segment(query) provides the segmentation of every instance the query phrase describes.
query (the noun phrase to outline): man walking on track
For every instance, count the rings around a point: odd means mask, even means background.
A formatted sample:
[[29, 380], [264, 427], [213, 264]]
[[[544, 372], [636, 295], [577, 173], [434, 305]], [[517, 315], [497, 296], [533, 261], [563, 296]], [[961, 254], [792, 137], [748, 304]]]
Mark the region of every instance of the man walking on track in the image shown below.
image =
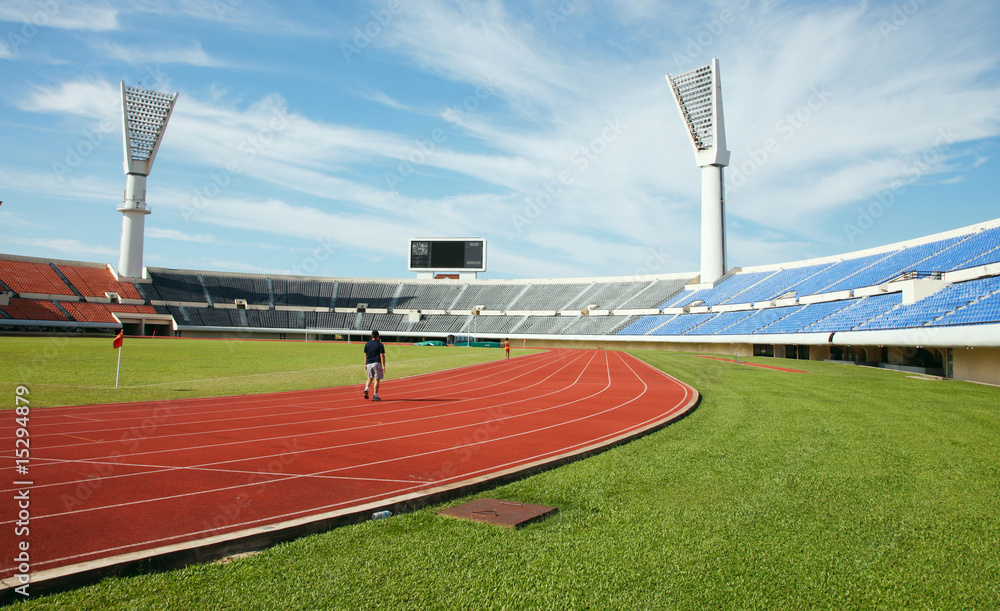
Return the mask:
[[505, 338], [503, 345], [505, 352], [505, 360], [508, 360], [510, 357], [510, 351], [511, 347], [510, 344], [509, 339]]
[[378, 330], [373, 330], [371, 334], [371, 340], [366, 343], [364, 348], [367, 379], [363, 395], [365, 399], [369, 399], [369, 387], [373, 386], [373, 401], [381, 401], [379, 394], [380, 381], [384, 378], [385, 362], [385, 351], [384, 346], [379, 339], [380, 336]]

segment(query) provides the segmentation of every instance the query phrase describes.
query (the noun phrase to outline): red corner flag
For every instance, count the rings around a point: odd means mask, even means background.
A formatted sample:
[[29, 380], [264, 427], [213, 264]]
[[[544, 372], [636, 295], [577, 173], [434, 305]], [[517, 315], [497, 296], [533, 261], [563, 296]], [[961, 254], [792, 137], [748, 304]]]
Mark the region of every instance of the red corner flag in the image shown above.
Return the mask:
[[118, 350], [118, 360], [116, 374], [116, 384], [115, 388], [118, 389], [119, 385], [122, 346], [123, 344], [123, 335], [124, 329], [122, 329], [116, 336], [113, 341], [113, 348]]

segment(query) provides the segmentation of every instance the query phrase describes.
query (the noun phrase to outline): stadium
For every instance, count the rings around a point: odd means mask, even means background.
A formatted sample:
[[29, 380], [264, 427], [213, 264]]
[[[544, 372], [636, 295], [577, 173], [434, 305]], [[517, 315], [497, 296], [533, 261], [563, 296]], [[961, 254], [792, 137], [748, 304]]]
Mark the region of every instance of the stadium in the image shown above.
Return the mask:
[[[13, 363], [2, 376], [12, 400], [4, 437], [4, 505], [0, 603], [29, 608], [983, 608], [999, 605], [997, 391], [1000, 381], [1000, 218], [836, 255], [741, 267], [729, 266], [724, 169], [729, 166], [718, 61], [666, 79], [701, 175], [700, 269], [616, 276], [486, 279], [488, 245], [484, 237], [411, 238], [406, 277], [327, 276], [176, 268], [143, 264], [147, 182], [178, 95], [120, 84], [126, 185], [118, 263], [0, 253], [0, 345]], [[376, 329], [389, 356], [384, 404], [361, 400], [358, 357]], [[446, 517], [484, 499], [494, 503], [470, 519], [489, 523], [508, 507], [541, 507], [549, 512], [508, 529]], [[495, 347], [506, 339], [515, 347], [509, 363]]]
[[714, 283], [700, 283], [694, 272], [643, 277], [501, 280], [399, 280], [258, 275], [145, 267], [142, 280], [120, 280], [108, 264], [4, 256], [1, 261], [5, 294], [0, 325], [5, 332], [54, 331], [113, 334], [123, 327], [127, 335], [332, 340], [361, 339], [371, 328], [400, 341], [442, 340], [453, 333], [466, 333], [487, 341], [507, 337], [536, 346], [642, 347], [746, 356], [842, 361], [1000, 385], [1000, 219], [915, 240], [827, 258], [731, 270]]
[[619, 278], [530, 279], [505, 281], [475, 280], [487, 268], [485, 239], [410, 240], [409, 270], [417, 272], [417, 280], [395, 280], [265, 275], [144, 267], [143, 257], [146, 181], [178, 96], [121, 85], [126, 183], [119, 265], [10, 257], [2, 258], [0, 330], [64, 330], [197, 337], [239, 335], [258, 338], [347, 339], [378, 329], [385, 336], [406, 341], [444, 340], [456, 332], [494, 341], [507, 337], [534, 345], [624, 347], [636, 344], [655, 348], [796, 359], [842, 361], [1000, 385], [1000, 219], [896, 244], [824, 258], [745, 268], [727, 268], [723, 169], [728, 163], [718, 59], [707, 66], [667, 79], [702, 172], [701, 271]]

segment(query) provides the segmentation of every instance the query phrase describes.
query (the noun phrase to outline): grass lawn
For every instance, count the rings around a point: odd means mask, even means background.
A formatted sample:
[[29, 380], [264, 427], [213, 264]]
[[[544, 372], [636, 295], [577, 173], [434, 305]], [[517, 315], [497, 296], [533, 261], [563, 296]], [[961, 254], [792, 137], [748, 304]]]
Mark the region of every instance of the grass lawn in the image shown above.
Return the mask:
[[[0, 337], [0, 353], [7, 364], [0, 371], [0, 381], [6, 388], [22, 384], [30, 389], [31, 405], [35, 407], [245, 394], [364, 384], [363, 343], [282, 341], [254, 341], [173, 338], [145, 339], [124, 338], [119, 389], [115, 389], [118, 350], [113, 349], [111, 339]], [[502, 351], [478, 348], [416, 346], [405, 344], [386, 344], [387, 388], [392, 379], [502, 358]], [[516, 350], [513, 355], [525, 354], [531, 351]]]
[[[439, 506], [300, 539], [230, 562], [193, 566], [173, 572], [112, 579], [70, 592], [31, 600], [17, 609], [910, 609], [996, 609], [1000, 601], [1000, 389], [961, 382], [919, 380], [900, 373], [827, 363], [754, 359], [749, 360], [807, 370], [803, 375], [736, 365], [675, 353], [636, 351], [636, 355], [701, 390], [703, 401], [694, 413], [667, 428], [605, 453], [491, 490], [487, 496], [559, 507], [556, 516], [517, 531], [436, 516]], [[300, 361], [275, 342], [274, 370], [299, 371], [321, 357]], [[287, 384], [284, 375], [274, 373], [273, 384]], [[172, 388], [160, 387], [161, 396], [175, 396]]]

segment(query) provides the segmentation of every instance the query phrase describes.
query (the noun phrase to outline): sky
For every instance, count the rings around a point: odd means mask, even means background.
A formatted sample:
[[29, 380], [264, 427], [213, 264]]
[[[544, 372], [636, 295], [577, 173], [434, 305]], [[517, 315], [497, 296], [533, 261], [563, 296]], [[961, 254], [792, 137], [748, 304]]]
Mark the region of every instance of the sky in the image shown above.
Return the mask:
[[1000, 115], [1000, 4], [978, 0], [914, 0], [855, 2], [728, 0], [689, 2], [656, 0], [308, 1], [209, 0], [149, 1], [3, 0], [0, 17], [0, 253], [118, 264], [123, 186], [120, 83], [179, 95], [148, 180], [144, 264], [151, 267], [343, 277], [407, 278], [407, 242], [413, 237], [482, 237], [488, 241], [488, 269], [479, 278], [552, 278], [691, 272], [699, 270], [700, 171], [665, 77], [698, 68], [719, 57], [730, 166], [725, 169], [729, 268], [788, 262], [875, 247], [998, 218]]

